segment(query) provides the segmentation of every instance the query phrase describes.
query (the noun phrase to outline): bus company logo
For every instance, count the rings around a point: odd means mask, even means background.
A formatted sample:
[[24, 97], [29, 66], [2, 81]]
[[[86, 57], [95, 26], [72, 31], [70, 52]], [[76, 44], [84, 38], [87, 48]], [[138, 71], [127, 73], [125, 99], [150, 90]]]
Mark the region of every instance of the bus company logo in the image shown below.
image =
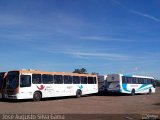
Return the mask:
[[79, 85], [79, 89], [82, 90], [83, 89], [83, 85]]
[[72, 86], [67, 86], [67, 89], [72, 89], [74, 87]]
[[43, 85], [42, 84], [39, 88], [38, 86], [36, 87], [40, 90], [42, 90], [46, 87]]

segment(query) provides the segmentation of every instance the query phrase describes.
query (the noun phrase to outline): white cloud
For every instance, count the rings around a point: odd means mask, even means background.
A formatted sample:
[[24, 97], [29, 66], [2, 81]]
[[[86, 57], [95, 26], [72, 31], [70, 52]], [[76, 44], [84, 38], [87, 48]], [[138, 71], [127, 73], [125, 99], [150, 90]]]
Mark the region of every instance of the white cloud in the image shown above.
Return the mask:
[[[47, 47], [38, 47], [36, 48], [37, 50], [46, 52], [54, 54], [64, 54], [80, 59], [100, 59], [105, 60], [103, 59], [108, 60], [128, 60], [130, 57], [127, 55], [120, 54], [118, 53], [104, 52], [100, 52], [100, 51], [104, 49], [94, 49], [94, 53], [93, 51], [91, 52], [92, 49], [90, 50], [89, 51], [87, 47], [86, 49], [84, 48], [82, 49], [77, 47], [73, 48], [75, 47], [67, 47], [66, 49], [65, 44], [63, 48], [63, 46], [60, 47], [52, 46], [45, 48]], [[110, 48], [110, 50], [113, 50], [113, 48]], [[99, 52], [95, 52], [95, 51], [99, 51]]]
[[113, 36], [80, 36], [82, 37], [78, 37], [83, 40], [97, 41], [109, 41], [122, 42], [131, 42], [135, 40], [131, 40], [126, 38], [117, 37]]
[[131, 12], [132, 13], [146, 18], [153, 20], [157, 22], [160, 22], [160, 19], [157, 18], [151, 15], [139, 12], [134, 10], [130, 10]]
[[128, 7], [120, 2], [119, 2], [116, 0], [112, 0], [113, 2], [114, 3], [124, 8], [128, 11], [132, 13], [133, 14], [135, 14], [146, 18], [152, 20], [156, 22], [160, 22], [160, 19], [154, 16], [144, 13], [134, 10]]
[[128, 56], [120, 54], [108, 53], [95, 53], [81, 52], [62, 52], [60, 53], [71, 55], [76, 58], [81, 59], [98, 59], [113, 60], [118, 60], [116, 61], [120, 60], [124, 60], [128, 59]]
[[101, 36], [81, 36], [80, 39], [90, 40], [94, 40], [98, 41], [96, 40], [100, 41], [104, 41], [109, 38]]

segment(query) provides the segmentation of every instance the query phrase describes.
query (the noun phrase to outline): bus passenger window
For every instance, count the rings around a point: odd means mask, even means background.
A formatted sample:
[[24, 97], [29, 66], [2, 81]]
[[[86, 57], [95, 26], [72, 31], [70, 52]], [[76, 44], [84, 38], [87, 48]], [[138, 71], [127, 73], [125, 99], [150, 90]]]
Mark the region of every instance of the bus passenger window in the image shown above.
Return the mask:
[[134, 81], [131, 83], [136, 84], [136, 78], [134, 76], [132, 80]]
[[54, 76], [50, 75], [43, 74], [42, 76], [42, 80], [43, 84], [53, 84], [53, 77]]
[[41, 84], [41, 74], [32, 74], [32, 83], [35, 84]]
[[20, 80], [20, 87], [30, 87], [31, 85], [31, 76], [29, 75], [21, 75]]
[[81, 84], [87, 84], [88, 82], [87, 81], [87, 77], [83, 76], [81, 78]]
[[65, 74], [64, 79], [64, 84], [72, 84], [72, 76], [66, 76]]
[[94, 80], [94, 84], [97, 84], [97, 81], [95, 76], [93, 79]]
[[93, 77], [88, 77], [88, 84], [94, 84], [94, 80]]
[[80, 77], [78, 76], [73, 76], [73, 84], [80, 84]]
[[61, 75], [54, 75], [54, 84], [63, 84], [63, 76]]
[[122, 76], [122, 82], [123, 84], [127, 83], [126, 77], [124, 76]]

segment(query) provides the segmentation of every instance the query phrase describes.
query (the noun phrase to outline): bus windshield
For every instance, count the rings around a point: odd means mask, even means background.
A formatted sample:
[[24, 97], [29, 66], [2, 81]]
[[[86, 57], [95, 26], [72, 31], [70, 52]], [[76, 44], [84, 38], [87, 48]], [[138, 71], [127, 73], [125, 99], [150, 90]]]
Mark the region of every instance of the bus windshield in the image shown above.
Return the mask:
[[8, 72], [6, 79], [6, 89], [16, 89], [18, 87], [19, 79], [19, 73], [14, 71], [15, 72]]

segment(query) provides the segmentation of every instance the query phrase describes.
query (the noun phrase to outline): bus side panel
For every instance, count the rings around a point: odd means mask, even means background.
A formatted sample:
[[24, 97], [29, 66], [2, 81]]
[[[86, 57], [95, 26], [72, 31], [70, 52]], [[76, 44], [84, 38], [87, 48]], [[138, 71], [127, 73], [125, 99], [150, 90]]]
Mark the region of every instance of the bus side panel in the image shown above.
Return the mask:
[[81, 88], [82, 92], [83, 95], [86, 94], [98, 93], [98, 88], [97, 84], [83, 84], [80, 86], [83, 86], [82, 90]]
[[145, 84], [147, 85], [143, 84], [122, 84], [121, 89], [122, 93], [129, 93], [130, 94], [133, 88], [134, 90], [135, 88], [135, 93], [148, 93], [150, 88], [152, 91], [152, 93], [155, 93], [155, 88], [150, 84]]

